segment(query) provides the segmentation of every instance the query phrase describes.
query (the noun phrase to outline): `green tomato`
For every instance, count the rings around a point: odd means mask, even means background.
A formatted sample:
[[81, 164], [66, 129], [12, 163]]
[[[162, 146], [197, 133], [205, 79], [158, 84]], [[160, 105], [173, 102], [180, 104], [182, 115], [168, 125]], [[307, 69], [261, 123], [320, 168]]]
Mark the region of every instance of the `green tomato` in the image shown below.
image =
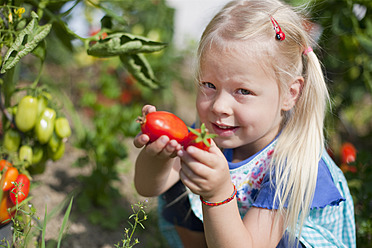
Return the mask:
[[32, 164], [36, 164], [40, 162], [42, 160], [44, 153], [43, 147], [42, 147], [39, 145], [35, 145], [32, 150], [33, 154], [32, 159]]
[[71, 134], [71, 129], [68, 120], [64, 117], [60, 117], [56, 119], [55, 124], [55, 131], [57, 135], [61, 138], [66, 138], [70, 136]]
[[52, 151], [52, 150], [49, 145], [48, 148], [48, 154], [49, 158], [50, 158], [54, 161], [56, 161], [60, 159], [64, 155], [65, 149], [65, 143], [63, 142], [61, 142], [56, 151]]
[[31, 175], [40, 174], [44, 172], [45, 171], [48, 158], [47, 146], [43, 146], [37, 145], [33, 148], [33, 162], [27, 169]]
[[19, 148], [21, 141], [20, 133], [13, 129], [10, 129], [6, 131], [4, 135], [3, 145], [6, 150], [12, 152], [18, 151], [18, 146]]
[[41, 144], [43, 144], [47, 143], [52, 136], [54, 128], [54, 123], [56, 116], [56, 111], [50, 108], [46, 108], [41, 114], [38, 118], [35, 125], [35, 133], [37, 138]]
[[38, 117], [45, 109], [46, 108], [47, 108], [49, 100], [51, 99], [51, 95], [47, 92], [44, 92], [42, 93], [37, 97], [38, 101]]
[[51, 138], [50, 138], [48, 142], [48, 146], [51, 150], [52, 152], [56, 152], [58, 148], [62, 142], [62, 139], [61, 138], [57, 136], [55, 132], [54, 131]]
[[18, 105], [17, 111], [15, 117], [15, 123], [18, 129], [23, 132], [26, 132], [32, 129], [35, 125], [37, 117], [38, 105], [38, 103], [37, 98], [30, 96], [26, 96], [21, 99], [21, 100]]
[[26, 162], [26, 166], [28, 166], [32, 163], [33, 157], [33, 152], [31, 147], [27, 145], [22, 145], [19, 150], [19, 159]]

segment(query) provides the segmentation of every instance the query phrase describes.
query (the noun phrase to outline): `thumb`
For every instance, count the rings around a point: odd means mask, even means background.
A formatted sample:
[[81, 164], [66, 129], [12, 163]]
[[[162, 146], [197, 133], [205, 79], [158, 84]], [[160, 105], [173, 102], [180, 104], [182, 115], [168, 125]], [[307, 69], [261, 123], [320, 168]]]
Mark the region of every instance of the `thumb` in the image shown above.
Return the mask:
[[150, 140], [148, 136], [149, 135], [142, 134], [141, 132], [134, 138], [133, 143], [136, 148], [141, 148], [146, 145], [149, 141]]

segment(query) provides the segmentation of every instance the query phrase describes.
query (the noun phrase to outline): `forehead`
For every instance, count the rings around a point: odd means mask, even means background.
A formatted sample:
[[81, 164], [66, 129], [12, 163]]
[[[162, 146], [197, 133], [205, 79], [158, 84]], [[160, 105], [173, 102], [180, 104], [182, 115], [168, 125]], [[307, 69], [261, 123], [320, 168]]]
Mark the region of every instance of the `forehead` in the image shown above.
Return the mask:
[[259, 72], [265, 74], [266, 77], [274, 78], [275, 74], [273, 69], [271, 56], [264, 47], [263, 45], [257, 42], [237, 41], [229, 41], [221, 44], [213, 43], [200, 54], [200, 70], [201, 76], [209, 70], [214, 69], [213, 71], [218, 71], [243, 74], [256, 74]]

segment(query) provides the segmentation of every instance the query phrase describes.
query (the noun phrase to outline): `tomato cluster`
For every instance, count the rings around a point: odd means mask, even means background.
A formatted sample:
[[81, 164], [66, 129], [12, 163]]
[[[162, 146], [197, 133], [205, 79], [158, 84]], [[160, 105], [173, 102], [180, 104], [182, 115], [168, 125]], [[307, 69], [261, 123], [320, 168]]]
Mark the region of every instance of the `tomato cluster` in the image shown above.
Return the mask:
[[198, 148], [203, 150], [208, 151], [211, 144], [211, 139], [216, 135], [209, 134], [203, 123], [199, 129], [188, 128], [184, 122], [180, 118], [173, 114], [169, 112], [163, 111], [158, 111], [156, 112], [152, 112], [143, 117], [139, 117], [138, 121], [141, 125], [141, 129], [142, 133], [147, 134], [150, 138], [150, 142], [154, 141], [163, 135], [167, 136], [171, 139], [175, 140], [185, 147], [185, 150], [189, 146], [194, 146]]
[[36, 97], [29, 95], [24, 96], [16, 105], [8, 109], [10, 113], [13, 117], [13, 121], [4, 126], [4, 133], [2, 143], [3, 151], [7, 156], [12, 155], [11, 160], [13, 163], [22, 164], [23, 167], [32, 173], [39, 173], [44, 171], [46, 160], [51, 159], [54, 161], [58, 160], [64, 155], [65, 149], [65, 143], [67, 139], [71, 134], [71, 129], [68, 120], [63, 116], [59, 116], [57, 112], [51, 105], [51, 96], [48, 92], [43, 92]]
[[2, 192], [1, 196], [0, 209], [0, 225], [10, 222], [15, 213], [14, 207], [18, 204], [22, 203], [27, 197], [30, 189], [30, 180], [28, 176], [19, 172], [17, 168], [12, 165], [13, 164], [3, 158], [0, 162], [0, 169], [1, 177], [0, 184]]

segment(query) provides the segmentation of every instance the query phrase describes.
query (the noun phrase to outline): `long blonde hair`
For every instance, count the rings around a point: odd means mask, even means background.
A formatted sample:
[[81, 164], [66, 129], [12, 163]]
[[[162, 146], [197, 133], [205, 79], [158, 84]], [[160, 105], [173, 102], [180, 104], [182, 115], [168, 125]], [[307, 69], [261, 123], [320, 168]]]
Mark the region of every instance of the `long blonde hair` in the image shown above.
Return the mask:
[[[316, 45], [303, 25], [305, 17], [293, 8], [277, 0], [237, 0], [229, 3], [213, 18], [206, 28], [201, 38], [198, 50], [198, 57], [199, 67], [205, 53], [214, 45], [222, 49], [228, 49], [230, 41], [242, 41], [255, 48], [248, 51], [260, 63], [266, 72], [274, 75], [278, 83], [280, 92], [284, 92], [289, 83], [299, 76], [305, 78], [301, 93], [294, 107], [289, 111], [283, 113], [283, 119], [281, 130], [273, 156], [272, 164], [270, 173], [275, 175], [276, 187], [275, 198], [279, 206], [278, 210], [285, 218], [285, 226], [291, 234], [291, 240], [294, 240], [296, 233], [300, 235], [302, 227], [309, 212], [315, 189], [318, 170], [318, 163], [321, 158], [324, 146], [323, 124], [327, 103], [329, 96], [320, 63], [313, 51], [304, 56], [303, 52], [307, 47]], [[286, 37], [282, 42], [275, 39], [275, 32], [270, 19], [271, 15], [278, 22]]]

